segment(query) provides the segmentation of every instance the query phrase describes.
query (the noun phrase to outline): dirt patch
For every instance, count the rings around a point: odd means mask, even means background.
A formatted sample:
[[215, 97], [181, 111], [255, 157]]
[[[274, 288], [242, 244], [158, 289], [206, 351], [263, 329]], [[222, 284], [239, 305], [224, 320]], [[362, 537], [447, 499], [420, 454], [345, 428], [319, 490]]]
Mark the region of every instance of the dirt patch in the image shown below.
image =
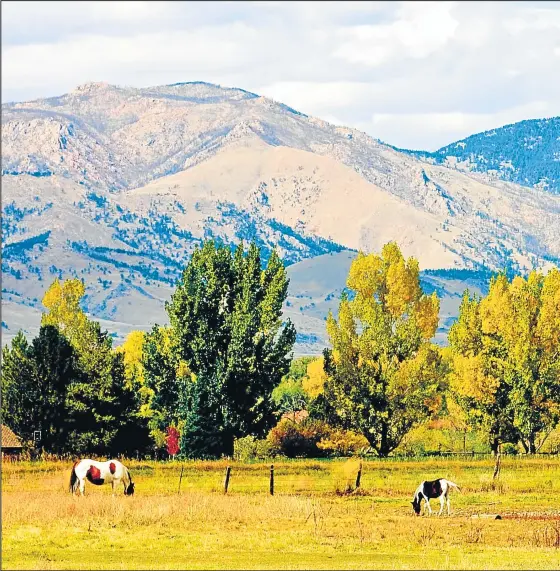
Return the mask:
[[530, 520], [539, 520], [556, 521], [560, 521], [560, 512], [523, 512], [521, 513], [509, 513], [501, 514], [502, 519]]

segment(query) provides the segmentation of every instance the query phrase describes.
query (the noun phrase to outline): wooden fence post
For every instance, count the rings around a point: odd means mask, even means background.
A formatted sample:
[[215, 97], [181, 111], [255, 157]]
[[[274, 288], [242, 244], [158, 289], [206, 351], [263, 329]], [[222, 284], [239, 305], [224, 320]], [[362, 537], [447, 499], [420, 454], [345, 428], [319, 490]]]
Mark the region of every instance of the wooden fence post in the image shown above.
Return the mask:
[[229, 483], [231, 471], [231, 467], [229, 466], [226, 467], [226, 472], [224, 484], [224, 493], [227, 494], [228, 490]]
[[362, 466], [362, 463], [360, 462], [359, 468], [356, 479], [355, 483], [355, 487], [357, 490], [360, 486], [361, 482]]
[[270, 495], [274, 495], [274, 466], [275, 465], [271, 464], [270, 471]]
[[178, 494], [180, 494], [180, 489], [183, 475], [184, 465], [182, 465], [180, 477], [178, 488]]

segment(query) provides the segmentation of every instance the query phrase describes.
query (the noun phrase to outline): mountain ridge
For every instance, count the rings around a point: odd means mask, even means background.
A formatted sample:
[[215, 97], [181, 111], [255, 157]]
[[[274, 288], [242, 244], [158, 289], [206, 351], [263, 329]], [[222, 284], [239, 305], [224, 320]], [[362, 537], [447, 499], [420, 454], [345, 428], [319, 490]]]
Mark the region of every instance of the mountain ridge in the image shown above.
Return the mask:
[[[487, 174], [492, 173], [502, 180], [510, 181], [521, 185], [544, 189], [556, 194], [560, 193], [560, 116], [524, 120], [474, 134], [444, 146], [433, 152], [405, 149], [391, 146], [396, 150], [435, 164], [441, 164], [462, 170]], [[539, 155], [531, 156], [531, 151], [536, 148]]]
[[[209, 237], [233, 246], [241, 240], [255, 239], [266, 257], [274, 246], [288, 266], [319, 256], [340, 255], [345, 251], [379, 251], [388, 240], [397, 240], [406, 255], [417, 256], [423, 269], [466, 268], [475, 271], [495, 270], [505, 266], [525, 270], [559, 263], [560, 247], [555, 237], [560, 226], [560, 198], [550, 193], [435, 164], [398, 151], [357, 130], [336, 126], [245, 90], [197, 81], [147, 88], [114, 87], [100, 82], [85, 84], [62, 96], [2, 105], [2, 182], [3, 190], [2, 245], [3, 301], [9, 298], [11, 320], [4, 329], [9, 334], [17, 328], [18, 311], [39, 310], [42, 293], [53, 278], [81, 277], [89, 284], [86, 308], [102, 320], [144, 328], [161, 318], [162, 304], [194, 247]], [[299, 345], [317, 348], [325, 340], [318, 332], [323, 325], [313, 298], [297, 316], [301, 330], [320, 341]]]

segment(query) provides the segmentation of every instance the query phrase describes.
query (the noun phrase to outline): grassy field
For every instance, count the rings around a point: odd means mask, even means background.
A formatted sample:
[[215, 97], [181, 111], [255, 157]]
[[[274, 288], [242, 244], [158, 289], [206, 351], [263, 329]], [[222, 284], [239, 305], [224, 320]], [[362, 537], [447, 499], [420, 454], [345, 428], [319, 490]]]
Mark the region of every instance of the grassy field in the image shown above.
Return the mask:
[[[361, 488], [352, 494], [342, 495], [347, 481], [354, 481], [358, 464], [354, 461], [284, 461], [275, 463], [275, 496], [268, 495], [269, 464], [233, 464], [229, 493], [222, 494], [226, 462], [186, 462], [180, 488], [181, 462], [128, 462], [136, 484], [136, 496], [112, 498], [110, 486], [96, 487], [86, 484], [86, 498], [72, 497], [67, 490], [71, 463], [4, 463], [2, 473], [2, 569], [489, 569], [560, 569], [560, 461], [556, 458], [504, 458], [499, 482], [492, 484], [492, 460], [365, 461]], [[461, 486], [463, 493], [451, 492], [451, 517], [413, 517], [410, 502], [414, 491], [421, 480], [445, 476]], [[471, 517], [477, 514], [501, 514], [502, 521]]]

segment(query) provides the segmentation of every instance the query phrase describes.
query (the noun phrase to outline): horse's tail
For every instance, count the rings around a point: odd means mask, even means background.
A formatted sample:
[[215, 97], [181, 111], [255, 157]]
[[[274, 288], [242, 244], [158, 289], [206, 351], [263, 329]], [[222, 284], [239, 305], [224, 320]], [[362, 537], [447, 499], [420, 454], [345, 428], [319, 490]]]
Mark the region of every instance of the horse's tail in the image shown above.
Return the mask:
[[75, 469], [78, 462], [75, 462], [72, 468], [71, 474], [70, 477], [69, 489], [70, 493], [75, 493], [75, 492], [78, 487], [78, 478]]
[[447, 481], [448, 485], [451, 487], [455, 488], [459, 491], [462, 492], [461, 488], [456, 484], [448, 480]]

